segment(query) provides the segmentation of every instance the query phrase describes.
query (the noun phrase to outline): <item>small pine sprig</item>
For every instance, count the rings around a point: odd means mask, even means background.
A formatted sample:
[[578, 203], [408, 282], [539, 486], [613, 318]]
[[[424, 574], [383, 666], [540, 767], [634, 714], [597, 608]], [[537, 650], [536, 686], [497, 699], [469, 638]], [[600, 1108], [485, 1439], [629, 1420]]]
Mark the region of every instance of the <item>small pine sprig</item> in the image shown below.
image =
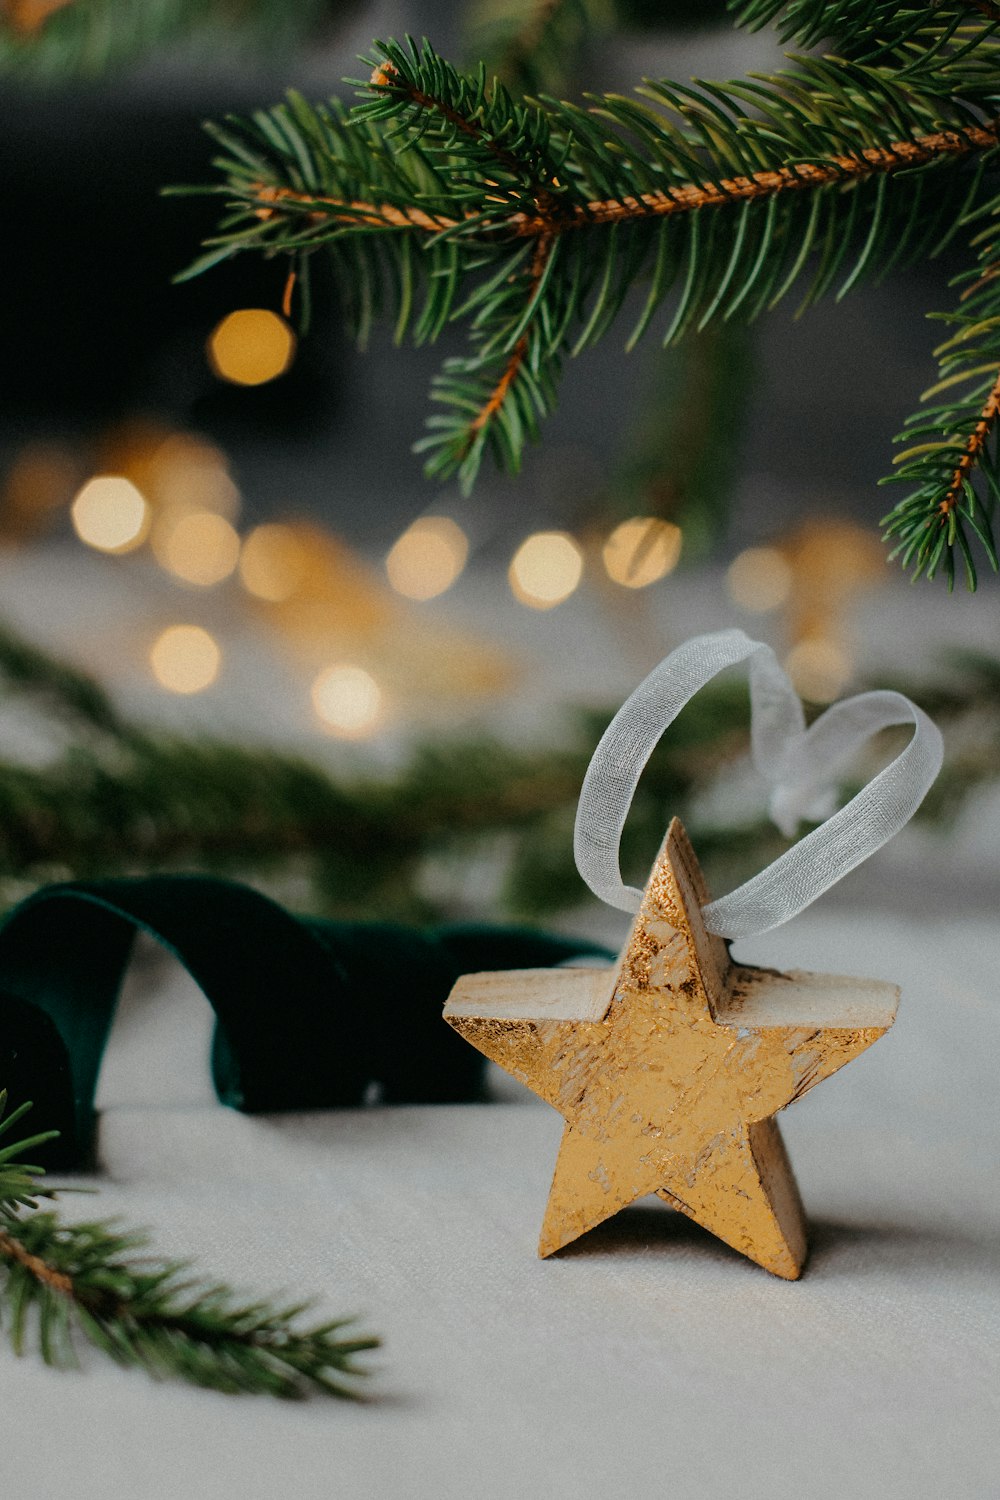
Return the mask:
[[1000, 200], [997, 196], [977, 216], [988, 221], [972, 241], [980, 252], [978, 266], [954, 279], [952, 284], [963, 287], [956, 310], [935, 315], [950, 326], [951, 336], [934, 351], [939, 361], [939, 381], [924, 393], [923, 400], [932, 404], [910, 417], [896, 441], [907, 445], [894, 461], [898, 471], [882, 481], [907, 483], [911, 492], [884, 518], [885, 536], [914, 579], [943, 572], [951, 589], [954, 585], [957, 555], [961, 558], [969, 591], [977, 589], [977, 573], [971, 539], [979, 542], [994, 572], [999, 568], [993, 520], [1000, 494], [1000, 251]]
[[840, 50], [851, 49], [851, 55], [869, 60], [906, 47], [925, 45], [929, 39], [934, 46], [961, 46], [963, 39], [963, 24], [970, 16], [1000, 22], [1000, 5], [994, 0], [939, 0], [934, 4], [901, 3], [897, 0], [727, 0], [736, 24], [755, 31], [774, 23], [782, 43], [793, 41], [810, 48], [832, 40]]
[[[144, 1233], [120, 1230], [110, 1221], [64, 1223], [56, 1212], [39, 1210], [38, 1199], [55, 1197], [55, 1190], [41, 1185], [42, 1169], [20, 1158], [53, 1136], [49, 1131], [0, 1149], [0, 1314], [15, 1352], [22, 1354], [33, 1334], [46, 1364], [69, 1368], [79, 1364], [76, 1342], [81, 1335], [122, 1366], [141, 1367], [156, 1378], [172, 1377], [225, 1393], [298, 1398], [316, 1391], [343, 1398], [357, 1398], [364, 1370], [356, 1364], [356, 1355], [379, 1346], [377, 1338], [344, 1336], [350, 1320], [337, 1319], [302, 1328], [300, 1320], [310, 1304], [281, 1305], [267, 1300], [241, 1302], [227, 1285], [206, 1285], [190, 1276], [187, 1263], [142, 1257], [148, 1243]], [[31, 1107], [25, 1103], [5, 1118], [6, 1091], [0, 1091], [0, 1135], [7, 1133]]]

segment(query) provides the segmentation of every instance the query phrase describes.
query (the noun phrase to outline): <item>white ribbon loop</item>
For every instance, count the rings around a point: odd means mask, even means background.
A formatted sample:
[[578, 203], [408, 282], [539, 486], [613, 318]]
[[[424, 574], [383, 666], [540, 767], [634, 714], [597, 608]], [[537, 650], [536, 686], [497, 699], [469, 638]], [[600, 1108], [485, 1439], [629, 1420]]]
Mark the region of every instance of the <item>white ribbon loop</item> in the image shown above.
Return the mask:
[[[770, 648], [735, 629], [693, 638], [666, 657], [637, 688], [615, 716], [596, 749], [586, 773], [577, 810], [574, 845], [577, 868], [590, 889], [606, 903], [633, 913], [643, 893], [622, 883], [619, 865], [620, 836], [640, 775], [663, 732], [702, 686], [722, 671], [749, 659], [752, 751], [756, 769], [771, 786], [770, 813], [780, 830], [790, 836], [801, 818], [827, 820], [748, 882], [702, 909], [707, 930], [727, 938], [755, 936], [789, 920], [893, 837], [913, 815], [940, 771], [944, 746], [937, 726], [911, 701], [897, 691], [866, 692], [831, 706], [807, 731], [800, 699]], [[915, 733], [900, 754], [841, 809], [834, 813], [835, 778], [861, 745], [884, 727], [912, 724]]]

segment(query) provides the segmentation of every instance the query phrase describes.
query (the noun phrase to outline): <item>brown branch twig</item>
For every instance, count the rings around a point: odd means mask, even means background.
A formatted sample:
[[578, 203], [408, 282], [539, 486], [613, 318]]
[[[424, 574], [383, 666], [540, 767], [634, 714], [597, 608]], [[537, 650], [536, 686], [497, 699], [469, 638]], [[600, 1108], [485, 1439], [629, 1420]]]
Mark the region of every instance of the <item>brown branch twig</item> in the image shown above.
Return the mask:
[[[505, 222], [492, 222], [486, 232], [491, 236], [506, 234], [516, 238], [545, 238], [566, 230], [665, 216], [818, 187], [919, 166], [940, 156], [958, 156], [995, 147], [1000, 139], [1000, 120], [983, 125], [936, 132], [881, 147], [867, 147], [851, 155], [836, 155], [822, 165], [805, 162], [700, 184], [687, 184], [642, 195], [570, 205], [561, 202], [558, 214], [540, 202], [538, 214], [513, 213]], [[285, 188], [260, 184], [255, 190], [258, 217], [269, 219], [279, 211], [278, 204], [289, 202], [316, 206], [311, 217], [320, 223], [324, 205], [339, 210], [337, 217], [346, 224], [427, 230], [434, 234], [457, 227], [459, 219], [425, 213], [422, 209], [321, 197]]]
[[[651, 215], [660, 216], [771, 196], [784, 191], [797, 191], [921, 165], [941, 155], [962, 155], [977, 149], [991, 149], [1000, 141], [1000, 120], [986, 126], [936, 132], [883, 147], [869, 147], [851, 155], [836, 155], [823, 165], [806, 162], [702, 184], [692, 184], [607, 202], [591, 202], [574, 210], [571, 228], [593, 223], [610, 224]], [[516, 226], [518, 235], [539, 234], [552, 227], [542, 219], [532, 220], [519, 216], [523, 221]]]
[[266, 184], [253, 184], [254, 196], [259, 206], [255, 211], [257, 218], [267, 221], [278, 215], [280, 204], [318, 205], [307, 216], [311, 222], [321, 222], [326, 216], [321, 210], [326, 207], [341, 210], [336, 216], [346, 224], [375, 227], [414, 228], [433, 234], [456, 227], [460, 220], [442, 216], [430, 215], [415, 207], [402, 209], [389, 205], [353, 200], [337, 199]]
[[42, 1258], [31, 1253], [13, 1236], [0, 1228], [0, 1256], [23, 1267], [38, 1281], [52, 1289], [70, 1297], [74, 1297], [76, 1291], [72, 1278], [66, 1274], [57, 1270]]
[[[530, 345], [530, 332], [527, 328], [513, 348], [502, 373], [486, 402], [468, 426], [464, 452], [467, 453], [475, 441], [477, 434], [483, 429], [502, 406], [528, 353]], [[554, 234], [540, 236], [533, 255], [529, 275], [528, 304], [535, 295], [546, 269], [554, 241]]]
[[964, 482], [979, 460], [1000, 413], [1000, 372], [997, 377], [976, 424], [966, 443], [965, 451], [956, 466], [947, 493], [939, 503], [938, 513], [943, 522], [961, 501]]
[[499, 145], [475, 122], [468, 119], [444, 101], [406, 83], [401, 79], [398, 69], [390, 62], [384, 62], [373, 71], [370, 81], [371, 87], [407, 97], [414, 105], [439, 115], [462, 133], [481, 144], [505, 168], [516, 173], [523, 173], [524, 165], [515, 155]]
[[985, 286], [1000, 276], [1000, 262], [990, 264], [980, 277], [963, 291], [959, 299], [962, 303], [966, 301]]

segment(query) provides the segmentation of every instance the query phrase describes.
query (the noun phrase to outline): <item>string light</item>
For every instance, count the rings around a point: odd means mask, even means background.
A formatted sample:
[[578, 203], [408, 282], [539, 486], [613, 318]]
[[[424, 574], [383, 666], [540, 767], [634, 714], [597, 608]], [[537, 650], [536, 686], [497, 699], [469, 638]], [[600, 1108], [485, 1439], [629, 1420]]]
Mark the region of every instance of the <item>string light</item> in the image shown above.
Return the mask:
[[204, 587], [219, 583], [231, 574], [236, 567], [240, 551], [239, 537], [229, 521], [214, 512], [192, 510], [162, 517], [152, 537], [153, 552], [163, 567], [182, 581]]
[[173, 693], [191, 695], [203, 691], [216, 680], [221, 664], [221, 651], [214, 638], [203, 628], [192, 625], [173, 625], [163, 630], [153, 643], [150, 653], [150, 664], [154, 675], [161, 686]]
[[279, 603], [294, 596], [306, 575], [308, 559], [302, 541], [291, 527], [275, 523], [265, 523], [254, 528], [243, 541], [239, 559], [240, 579], [247, 592], [260, 599], [272, 603]]
[[571, 595], [577, 587], [582, 576], [583, 560], [581, 550], [571, 536], [559, 531], [533, 533], [519, 547], [510, 564], [508, 575], [511, 590], [520, 603], [539, 610], [552, 609]]
[[141, 545], [149, 528], [150, 512], [145, 498], [132, 482], [121, 475], [100, 475], [92, 478], [81, 488], [71, 505], [71, 519], [79, 539], [96, 550], [117, 554], [128, 552]]
[[427, 516], [416, 520], [398, 539], [388, 554], [385, 565], [390, 583], [397, 592], [413, 600], [426, 601], [443, 593], [452, 586], [464, 568], [469, 550], [467, 537], [458, 524], [446, 516]]
[[338, 736], [344, 738], [363, 738], [371, 733], [379, 720], [382, 706], [382, 693], [374, 678], [361, 667], [345, 663], [332, 666], [320, 673], [312, 686], [312, 701], [318, 715], [324, 724]]
[[850, 679], [852, 664], [846, 652], [832, 640], [819, 637], [809, 637], [798, 642], [788, 654], [784, 666], [798, 693], [809, 702], [828, 703], [837, 698]]
[[209, 364], [220, 379], [243, 386], [257, 386], [268, 382], [284, 374], [292, 362], [295, 349], [295, 338], [293, 332], [278, 314], [263, 308], [247, 308], [234, 311], [221, 320], [209, 336], [208, 347]]
[[655, 517], [634, 517], [619, 524], [605, 542], [602, 554], [605, 567], [612, 580], [626, 587], [637, 589], [647, 586], [667, 576], [676, 566], [681, 553], [682, 535], [680, 528], [674, 524]]
[[780, 608], [789, 599], [793, 581], [792, 569], [783, 554], [774, 547], [753, 547], [741, 552], [727, 570], [727, 589], [733, 602], [748, 612], [764, 613]]

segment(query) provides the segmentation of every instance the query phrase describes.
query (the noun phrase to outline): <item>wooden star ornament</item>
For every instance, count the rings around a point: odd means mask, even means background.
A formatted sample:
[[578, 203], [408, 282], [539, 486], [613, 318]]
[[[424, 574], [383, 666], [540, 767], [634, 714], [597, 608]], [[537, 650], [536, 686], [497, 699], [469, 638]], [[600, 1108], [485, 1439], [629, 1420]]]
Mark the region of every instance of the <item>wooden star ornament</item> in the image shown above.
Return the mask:
[[707, 932], [700, 913], [708, 892], [684, 830], [675, 818], [656, 861], [618, 967], [514, 971], [465, 975], [456, 983], [443, 1016], [469, 1042], [557, 1109], [566, 1121], [538, 1247], [545, 1258], [639, 1198], [653, 1192], [740, 1252], [781, 1278], [797, 1279], [808, 1253], [803, 1210], [775, 1114], [868, 1048], [894, 1022], [899, 992], [895, 986], [873, 980], [733, 965], [726, 941]]

